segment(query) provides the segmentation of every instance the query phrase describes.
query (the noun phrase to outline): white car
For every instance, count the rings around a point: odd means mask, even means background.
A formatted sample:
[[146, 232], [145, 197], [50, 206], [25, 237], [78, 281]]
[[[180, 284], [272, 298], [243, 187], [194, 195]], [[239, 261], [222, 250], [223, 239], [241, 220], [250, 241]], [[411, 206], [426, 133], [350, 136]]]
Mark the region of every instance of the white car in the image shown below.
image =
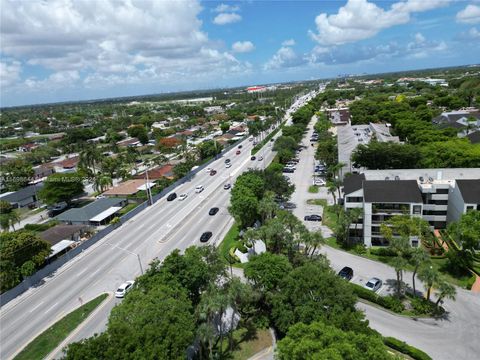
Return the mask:
[[229, 190], [231, 188], [231, 184], [230, 183], [226, 183], [224, 186], [225, 191], [226, 190]]
[[229, 168], [233, 165], [229, 162], [225, 164], [226, 169], [227, 168]]
[[207, 167], [205, 170], [206, 173], [210, 173], [212, 169], [211, 167]]
[[263, 159], [262, 155], [261, 157], [260, 155], [258, 158], [258, 161], [262, 161]]
[[374, 277], [369, 280], [368, 281], [365, 285], [364, 287], [374, 292], [375, 292], [380, 289], [380, 288], [382, 285], [382, 280], [379, 279]]
[[186, 199], [188, 195], [185, 193], [184, 193], [179, 196], [179, 200], [182, 201]]
[[314, 185], [318, 186], [322, 186], [326, 185], [326, 182], [322, 179], [315, 179], [313, 183]]
[[195, 190], [196, 193], [201, 193], [204, 189], [205, 188], [201, 185], [200, 185], [196, 187]]
[[127, 281], [119, 286], [120, 287], [116, 290], [115, 295], [116, 298], [123, 298], [126, 294], [128, 292], [131, 290], [135, 282], [132, 279], [131, 281]]

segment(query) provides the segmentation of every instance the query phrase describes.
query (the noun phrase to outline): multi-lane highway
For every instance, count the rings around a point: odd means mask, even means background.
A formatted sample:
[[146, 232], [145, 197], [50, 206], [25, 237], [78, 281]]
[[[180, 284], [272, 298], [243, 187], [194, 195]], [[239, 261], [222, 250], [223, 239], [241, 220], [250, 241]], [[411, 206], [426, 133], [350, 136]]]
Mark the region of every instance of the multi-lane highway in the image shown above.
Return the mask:
[[[271, 161], [274, 155], [271, 150], [271, 143], [265, 145], [256, 156], [263, 156], [264, 161], [250, 160], [253, 143], [245, 139], [240, 154], [236, 155], [237, 148], [232, 149], [221, 158], [212, 163], [210, 167], [218, 171], [213, 177], [205, 171], [200, 171], [188, 182], [179, 186], [175, 191], [178, 195], [186, 192], [189, 196], [183, 201], [177, 199], [168, 203], [165, 197], [133, 218], [65, 265], [38, 287], [32, 288], [0, 309], [0, 359], [10, 359], [35, 337], [70, 311], [101, 293], [115, 290], [118, 285], [139, 275], [154, 258], [162, 259], [175, 249], [184, 249], [192, 245], [201, 245], [199, 238], [204, 231], [212, 231], [213, 235], [208, 243], [217, 243], [232, 221], [227, 209], [229, 202], [230, 191], [223, 188], [225, 183], [234, 183], [235, 178], [250, 167], [262, 168]], [[210, 207], [219, 207], [220, 211], [214, 216], [207, 215]], [[291, 107], [293, 108], [306, 101], [307, 97], [302, 97]], [[200, 193], [194, 193], [197, 185], [203, 185], [205, 189]], [[231, 158], [232, 167], [226, 169], [224, 161]]]

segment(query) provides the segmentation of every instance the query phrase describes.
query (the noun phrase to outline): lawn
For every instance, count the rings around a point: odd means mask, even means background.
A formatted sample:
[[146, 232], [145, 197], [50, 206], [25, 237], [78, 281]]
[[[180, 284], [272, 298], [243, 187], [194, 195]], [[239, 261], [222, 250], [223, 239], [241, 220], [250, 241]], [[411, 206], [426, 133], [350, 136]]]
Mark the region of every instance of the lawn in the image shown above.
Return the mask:
[[123, 208], [118, 212], [118, 216], [120, 217], [137, 207], [140, 204], [134, 203], [129, 203], [128, 205]]
[[76, 328], [97, 308], [108, 295], [107, 294], [103, 294], [86, 303], [61, 319], [37, 337], [24, 348], [13, 360], [30, 360], [43, 359], [51, 352]]
[[334, 210], [333, 206], [329, 206], [326, 199], [308, 199], [306, 204], [314, 205], [318, 205], [323, 207], [323, 218], [322, 223], [328, 227], [332, 230], [336, 229], [337, 216]]
[[269, 329], [260, 329], [254, 330], [243, 328], [239, 329], [235, 330], [233, 336], [236, 346], [235, 350], [231, 354], [231, 359], [236, 360], [242, 360], [247, 359], [251, 357], [255, 354], [262, 350], [267, 348], [272, 345], [272, 338]]
[[309, 185], [308, 192], [311, 193], [318, 193], [319, 191], [319, 187], [315, 185], [311, 185], [310, 187]]
[[222, 259], [227, 259], [229, 255], [229, 251], [232, 246], [235, 245], [236, 242], [239, 238], [239, 229], [236, 223], [235, 222], [225, 236], [219, 247], [219, 251]]

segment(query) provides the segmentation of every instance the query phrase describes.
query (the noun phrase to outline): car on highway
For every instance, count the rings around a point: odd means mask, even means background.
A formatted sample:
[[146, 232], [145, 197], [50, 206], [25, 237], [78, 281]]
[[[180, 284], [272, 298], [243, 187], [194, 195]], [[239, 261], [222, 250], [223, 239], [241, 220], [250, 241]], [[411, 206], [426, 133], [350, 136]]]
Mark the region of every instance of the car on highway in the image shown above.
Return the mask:
[[204, 189], [205, 188], [201, 185], [199, 185], [195, 188], [195, 192], [197, 193], [201, 193]]
[[253, 156], [251, 158], [252, 161], [256, 160], [256, 158], [257, 157]]
[[231, 162], [229, 162], [225, 164], [225, 166], [226, 168], [230, 168], [232, 166]]
[[224, 162], [226, 163], [224, 164], [230, 163], [231, 160], [228, 158], [227, 159], [226, 158]]
[[213, 216], [214, 215], [219, 211], [219, 208], [218, 207], [214, 207], [209, 210], [209, 215]]
[[212, 237], [212, 233], [211, 231], [207, 231], [202, 234], [200, 238], [200, 242], [206, 242]]
[[184, 193], [180, 195], [178, 199], [181, 201], [185, 200], [186, 199], [188, 195], [185, 193]]
[[240, 145], [239, 144], [237, 148], [240, 149], [243, 147], [241, 144]]
[[272, 138], [271, 137], [270, 142], [274, 142], [275, 140], [276, 139]]
[[168, 201], [172, 201], [177, 198], [177, 194], [176, 193], [172, 193], [168, 195], [167, 200]]
[[353, 275], [353, 269], [349, 267], [345, 266], [347, 267], [344, 267], [339, 271], [338, 275], [342, 278], [349, 281], [352, 279]]
[[261, 157], [260, 155], [258, 158], [258, 161], [262, 161], [263, 159], [262, 155]]
[[316, 214], [311, 214], [313, 215], [306, 215], [304, 218], [305, 221], [321, 221], [322, 219], [322, 217], [321, 216]]
[[118, 298], [123, 298], [132, 288], [135, 282], [132, 280], [128, 281], [127, 281], [119, 286], [115, 293], [115, 297]]
[[225, 183], [223, 188], [225, 189], [223, 190], [229, 190], [231, 188], [231, 184], [229, 183]]
[[370, 290], [374, 292], [378, 291], [382, 285], [382, 280], [379, 279], [375, 277], [374, 277], [367, 281], [367, 282], [364, 286], [365, 288]]
[[207, 167], [205, 170], [206, 173], [210, 173], [212, 169], [211, 167]]
[[240, 155], [241, 151], [239, 150], [237, 150], [236, 153], [236, 155]]
[[216, 170], [212, 169], [210, 172], [210, 176], [214, 176], [217, 172]]

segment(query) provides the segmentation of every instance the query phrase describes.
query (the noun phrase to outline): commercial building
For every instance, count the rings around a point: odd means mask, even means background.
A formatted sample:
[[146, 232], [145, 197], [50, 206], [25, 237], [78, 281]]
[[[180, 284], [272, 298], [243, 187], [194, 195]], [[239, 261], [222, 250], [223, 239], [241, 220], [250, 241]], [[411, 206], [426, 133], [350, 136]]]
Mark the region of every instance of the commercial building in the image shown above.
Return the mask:
[[[480, 210], [480, 169], [411, 169], [389, 170], [368, 170], [361, 174], [355, 174], [345, 177], [343, 191], [345, 209], [360, 208], [362, 213], [358, 220], [350, 225], [350, 237], [358, 242], [362, 242], [367, 246], [387, 244], [380, 231], [381, 224], [393, 216], [400, 214], [420, 217], [429, 223], [432, 229], [444, 229], [451, 221], [456, 221], [466, 212], [470, 210]], [[412, 238], [412, 245], [416, 244], [417, 240]]]

